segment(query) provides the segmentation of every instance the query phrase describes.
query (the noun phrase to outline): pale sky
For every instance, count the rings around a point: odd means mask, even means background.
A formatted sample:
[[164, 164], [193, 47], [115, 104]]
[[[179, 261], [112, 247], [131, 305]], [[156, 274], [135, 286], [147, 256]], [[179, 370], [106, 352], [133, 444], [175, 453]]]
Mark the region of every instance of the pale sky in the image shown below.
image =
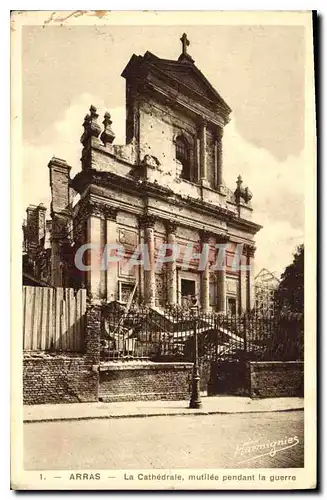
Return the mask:
[[110, 111], [116, 136], [115, 144], [123, 144], [125, 131], [125, 81], [120, 75], [133, 53], [142, 55], [148, 50], [161, 57], [176, 60], [181, 52], [180, 37], [185, 30], [191, 42], [189, 51], [198, 67], [233, 110], [231, 123], [226, 126], [224, 137], [224, 178], [230, 188], [235, 189], [236, 176], [240, 173], [253, 194], [254, 221], [265, 226], [257, 235], [256, 274], [263, 266], [279, 274], [292, 260], [292, 252], [304, 239], [304, 28], [299, 26], [98, 26], [25, 26], [23, 27], [23, 87], [24, 205], [43, 203], [48, 207], [50, 198], [48, 163], [53, 155], [67, 160], [73, 168], [72, 174], [78, 173], [80, 167], [82, 123], [91, 103], [97, 106], [101, 121], [105, 111]]

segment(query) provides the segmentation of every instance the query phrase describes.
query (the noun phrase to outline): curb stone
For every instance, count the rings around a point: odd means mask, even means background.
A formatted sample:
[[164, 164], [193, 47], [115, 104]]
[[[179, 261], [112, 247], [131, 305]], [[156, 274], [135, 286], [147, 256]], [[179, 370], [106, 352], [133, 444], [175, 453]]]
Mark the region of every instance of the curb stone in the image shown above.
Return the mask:
[[34, 419], [25, 418], [22, 423], [43, 423], [48, 422], [71, 421], [96, 420], [111, 419], [145, 418], [154, 417], [162, 417], [172, 416], [172, 417], [196, 415], [204, 416], [209, 415], [219, 415], [257, 413], [285, 412], [298, 411], [303, 411], [304, 407], [296, 407], [292, 408], [265, 410], [256, 410], [222, 411], [185, 411], [173, 413], [166, 412], [154, 413], [143, 413], [121, 414], [111, 414], [105, 415], [61, 417]]

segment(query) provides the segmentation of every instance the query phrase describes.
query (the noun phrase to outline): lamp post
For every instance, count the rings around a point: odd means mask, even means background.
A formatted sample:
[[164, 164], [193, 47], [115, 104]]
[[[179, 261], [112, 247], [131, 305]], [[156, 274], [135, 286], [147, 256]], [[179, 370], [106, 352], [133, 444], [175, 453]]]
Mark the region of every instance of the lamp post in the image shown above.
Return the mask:
[[198, 343], [197, 320], [197, 316], [198, 310], [197, 301], [196, 297], [192, 297], [192, 303], [191, 310], [193, 318], [193, 336], [194, 344], [193, 348], [194, 352], [194, 360], [192, 376], [192, 390], [189, 407], [193, 409], [198, 409], [202, 407], [202, 403], [200, 397], [200, 379], [198, 361]]

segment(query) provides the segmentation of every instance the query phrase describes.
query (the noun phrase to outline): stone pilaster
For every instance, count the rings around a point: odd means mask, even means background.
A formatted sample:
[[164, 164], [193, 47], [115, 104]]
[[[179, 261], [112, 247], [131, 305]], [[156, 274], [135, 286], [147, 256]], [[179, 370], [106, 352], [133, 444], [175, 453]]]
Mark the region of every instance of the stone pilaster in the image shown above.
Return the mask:
[[210, 287], [209, 254], [209, 239], [210, 235], [205, 232], [201, 232], [201, 251], [205, 258], [205, 266], [202, 272], [201, 277], [201, 300], [202, 310], [207, 313], [210, 309]]
[[[145, 301], [145, 285], [144, 274], [144, 270], [142, 266], [138, 266], [139, 278], [138, 295], [140, 303]], [[140, 221], [139, 234], [140, 248], [144, 248], [144, 228], [142, 224], [142, 221]]]
[[254, 275], [254, 256], [256, 248], [251, 245], [246, 246], [247, 267], [248, 265], [247, 276], [247, 310], [250, 311], [255, 307], [255, 298]]
[[240, 267], [239, 271], [239, 302], [238, 300], [239, 308], [239, 313], [245, 313], [248, 309], [247, 291], [248, 271], [245, 267], [247, 264], [247, 251], [245, 246], [243, 246], [242, 252], [240, 256], [240, 260], [239, 263]]
[[195, 150], [196, 166], [196, 182], [198, 182], [201, 177], [201, 142], [199, 137], [196, 138], [195, 146]]
[[108, 277], [107, 269], [103, 268], [102, 264], [104, 255], [105, 246], [107, 242], [108, 226], [108, 218], [112, 219], [115, 216], [116, 210], [101, 203], [97, 203], [91, 200], [87, 205], [87, 242], [95, 245], [96, 246], [88, 251], [88, 265], [91, 267], [86, 276], [86, 285], [90, 298], [95, 301], [107, 299], [108, 289]]
[[222, 153], [223, 155], [222, 146], [223, 129], [218, 127], [215, 139], [215, 176], [216, 186], [219, 191], [221, 191], [223, 187], [223, 160]]
[[[174, 257], [173, 260], [167, 263], [167, 288], [168, 300], [169, 304], [177, 304], [177, 277], [176, 260]], [[167, 243], [173, 246], [172, 247], [173, 249], [176, 244], [176, 231], [177, 227], [176, 222], [170, 221], [167, 224]], [[169, 250], [172, 252], [174, 250]]]
[[[115, 245], [117, 242], [117, 209], [109, 206], [105, 206], [102, 211], [104, 219], [104, 223], [106, 231], [105, 234], [105, 239], [107, 246], [107, 258], [110, 254], [110, 245]], [[118, 276], [118, 263], [116, 262], [107, 261], [107, 267], [104, 272], [106, 285], [105, 295], [108, 302], [115, 300], [117, 296]]]
[[224, 265], [224, 268], [220, 270], [217, 271], [217, 311], [222, 313], [226, 313], [226, 270]]
[[[240, 269], [239, 272], [239, 313], [244, 313], [248, 310], [247, 291], [247, 271]], [[243, 263], [242, 266], [244, 265]]]
[[207, 163], [206, 152], [207, 142], [206, 138], [207, 130], [207, 123], [204, 119], [201, 121], [200, 130], [200, 166], [201, 182], [207, 183], [208, 178], [207, 173]]
[[100, 252], [103, 247], [101, 240], [101, 219], [92, 213], [88, 218], [87, 223], [87, 242], [95, 245], [94, 249], [89, 249], [87, 263], [90, 268], [87, 272], [86, 277], [86, 286], [89, 296], [92, 300], [97, 301], [101, 299], [100, 285], [101, 277], [101, 256]]
[[100, 221], [100, 266], [101, 264], [100, 273], [100, 299], [107, 299], [107, 269], [104, 268], [107, 266], [106, 259], [106, 255], [104, 255], [105, 248], [107, 237], [107, 223], [105, 218], [101, 216]]
[[[226, 274], [226, 257], [224, 253], [224, 260], [222, 264], [221, 269], [218, 269], [216, 273], [217, 281], [217, 312], [226, 313]], [[229, 240], [228, 236], [220, 236], [216, 238], [216, 244], [226, 244]]]
[[148, 263], [145, 258], [144, 275], [144, 282], [145, 302], [148, 306], [153, 307], [155, 306], [156, 298], [156, 288], [155, 265], [155, 251], [154, 230], [155, 220], [154, 216], [150, 215], [144, 215], [141, 219], [141, 224], [144, 228], [144, 243], [148, 253], [149, 259]]

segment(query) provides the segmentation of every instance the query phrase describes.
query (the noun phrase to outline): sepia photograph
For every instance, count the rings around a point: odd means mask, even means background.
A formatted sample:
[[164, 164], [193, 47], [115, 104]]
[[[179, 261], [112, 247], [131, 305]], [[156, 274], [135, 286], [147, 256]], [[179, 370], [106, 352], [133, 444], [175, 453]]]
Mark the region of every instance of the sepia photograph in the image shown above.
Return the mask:
[[134, 490], [312, 489], [316, 488], [316, 314], [316, 146], [313, 12], [218, 12], [13, 11], [11, 15], [12, 47], [12, 233], [16, 243], [11, 250], [14, 305], [12, 339], [12, 490], [90, 489]]

